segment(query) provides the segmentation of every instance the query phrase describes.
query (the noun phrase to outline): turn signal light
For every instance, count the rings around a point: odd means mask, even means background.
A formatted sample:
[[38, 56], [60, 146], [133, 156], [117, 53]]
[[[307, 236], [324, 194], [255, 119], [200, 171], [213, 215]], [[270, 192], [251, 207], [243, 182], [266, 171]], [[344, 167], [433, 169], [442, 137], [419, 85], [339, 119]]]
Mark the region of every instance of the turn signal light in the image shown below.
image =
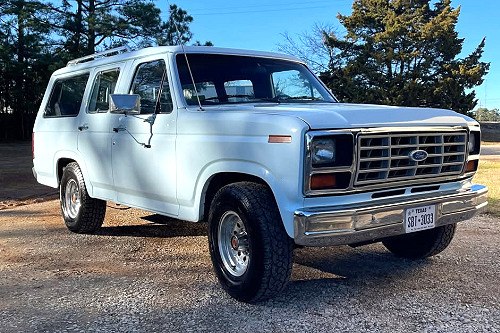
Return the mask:
[[311, 190], [317, 190], [331, 188], [335, 188], [337, 183], [335, 174], [315, 174], [311, 176], [310, 182], [310, 186]]
[[292, 141], [292, 140], [291, 136], [287, 135], [269, 135], [268, 142], [269, 143], [291, 143]]
[[478, 160], [477, 160], [468, 161], [468, 162], [466, 166], [465, 173], [473, 172], [477, 171], [478, 165]]

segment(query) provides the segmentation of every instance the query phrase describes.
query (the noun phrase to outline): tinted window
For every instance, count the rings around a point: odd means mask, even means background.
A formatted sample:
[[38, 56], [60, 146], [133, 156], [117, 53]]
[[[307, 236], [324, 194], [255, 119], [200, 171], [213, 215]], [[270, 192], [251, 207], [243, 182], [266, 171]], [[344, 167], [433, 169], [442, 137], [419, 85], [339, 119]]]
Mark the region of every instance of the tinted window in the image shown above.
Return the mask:
[[109, 95], [113, 94], [116, 86], [120, 71], [118, 67], [115, 69], [100, 72], [96, 75], [94, 83], [91, 97], [89, 105], [89, 112], [107, 112], [109, 109]]
[[[130, 91], [130, 93], [139, 95], [141, 99], [141, 114], [150, 114], [155, 112], [156, 109], [159, 112], [172, 112], [172, 102], [166, 72], [166, 66], [164, 60], [156, 60], [154, 61], [140, 64], [137, 69]], [[164, 81], [163, 87], [161, 87], [162, 78]], [[157, 97], [161, 90], [161, 97]]]
[[196, 93], [197, 90], [200, 100], [212, 100], [218, 102], [218, 96], [214, 86], [213, 82], [201, 82], [196, 84], [196, 92], [192, 84], [182, 84], [183, 94], [186, 100], [190, 104], [197, 104]]
[[302, 73], [296, 70], [287, 70], [285, 71], [275, 72], [272, 74], [273, 84], [273, 88], [275, 92], [276, 96], [282, 99], [290, 98], [297, 99], [304, 98], [321, 99], [322, 97], [315, 86], [308, 81], [303, 75]]
[[57, 80], [54, 84], [50, 98], [44, 111], [44, 117], [55, 117], [74, 116], [78, 115], [82, 102], [85, 89], [89, 77], [89, 73], [81, 75]]
[[[229, 103], [259, 103], [280, 102], [292, 103], [335, 102], [332, 96], [309, 70], [303, 65], [294, 61], [246, 56], [207, 54], [187, 54], [189, 63], [197, 89], [200, 85], [202, 89], [198, 89], [200, 100], [203, 105], [213, 105]], [[192, 80], [184, 54], [178, 54], [176, 58], [178, 72], [186, 101], [188, 105], [196, 105], [197, 103]]]
[[228, 81], [224, 83], [225, 91], [228, 98], [228, 102], [244, 102], [250, 100], [254, 98], [253, 83], [249, 80], [235, 80], [233, 81]]

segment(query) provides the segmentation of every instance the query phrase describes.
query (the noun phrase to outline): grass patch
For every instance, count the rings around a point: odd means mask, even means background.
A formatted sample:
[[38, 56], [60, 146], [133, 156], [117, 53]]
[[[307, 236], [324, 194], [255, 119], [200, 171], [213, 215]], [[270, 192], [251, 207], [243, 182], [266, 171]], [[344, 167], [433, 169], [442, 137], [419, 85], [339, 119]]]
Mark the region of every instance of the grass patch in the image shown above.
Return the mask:
[[488, 202], [487, 211], [491, 214], [495, 216], [500, 218], [500, 161], [482, 160], [479, 164], [479, 168], [477, 173], [474, 178], [474, 182], [488, 186], [489, 191], [488, 196]]

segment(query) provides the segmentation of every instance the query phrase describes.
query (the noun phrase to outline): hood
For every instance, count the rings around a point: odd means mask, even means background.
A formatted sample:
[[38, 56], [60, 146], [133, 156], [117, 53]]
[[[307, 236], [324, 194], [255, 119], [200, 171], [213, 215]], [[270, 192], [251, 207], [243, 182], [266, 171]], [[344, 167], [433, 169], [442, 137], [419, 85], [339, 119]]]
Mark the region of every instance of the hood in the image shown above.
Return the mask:
[[429, 126], [461, 126], [466, 127], [473, 119], [449, 110], [440, 109], [403, 107], [361, 104], [327, 103], [307, 103], [301, 104], [295, 103], [269, 104], [268, 103], [251, 105], [245, 104], [222, 106], [215, 108], [221, 110], [247, 111], [270, 114], [294, 116], [302, 120], [313, 130], [351, 128], [384, 127]]

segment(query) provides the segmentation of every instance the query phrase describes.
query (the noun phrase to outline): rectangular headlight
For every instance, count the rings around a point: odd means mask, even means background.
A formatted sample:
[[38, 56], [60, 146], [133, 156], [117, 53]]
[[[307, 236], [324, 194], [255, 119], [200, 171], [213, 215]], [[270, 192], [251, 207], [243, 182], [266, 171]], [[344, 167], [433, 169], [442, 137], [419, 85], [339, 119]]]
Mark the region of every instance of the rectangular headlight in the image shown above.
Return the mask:
[[329, 136], [324, 136], [316, 137], [312, 140], [310, 148], [312, 167], [348, 167], [352, 165], [353, 157], [353, 135], [331, 135]]
[[335, 139], [331, 137], [323, 137], [325, 138], [320, 138], [313, 140], [311, 148], [311, 152], [312, 162], [313, 165], [327, 164], [331, 164], [335, 162], [336, 158], [336, 154]]
[[469, 151], [469, 155], [475, 155], [479, 154], [480, 150], [480, 131], [471, 131], [469, 135], [469, 140], [468, 145]]

